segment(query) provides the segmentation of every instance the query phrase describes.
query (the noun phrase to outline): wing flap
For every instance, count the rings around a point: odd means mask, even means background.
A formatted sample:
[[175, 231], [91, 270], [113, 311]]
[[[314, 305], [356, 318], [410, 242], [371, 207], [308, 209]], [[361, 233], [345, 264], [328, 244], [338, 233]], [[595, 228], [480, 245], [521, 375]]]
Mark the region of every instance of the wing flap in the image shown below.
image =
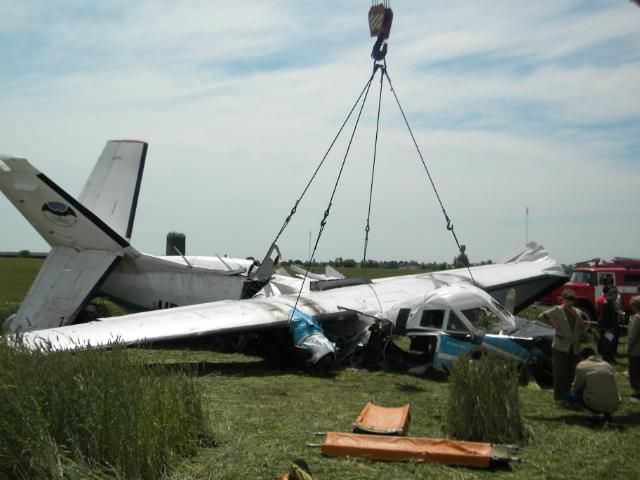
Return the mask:
[[11, 318], [7, 327], [11, 330], [24, 330], [45, 329], [66, 324], [80, 311], [116, 264], [121, 257], [114, 253], [91, 250], [78, 251], [67, 247], [54, 247], [49, 254], [15, 316]]

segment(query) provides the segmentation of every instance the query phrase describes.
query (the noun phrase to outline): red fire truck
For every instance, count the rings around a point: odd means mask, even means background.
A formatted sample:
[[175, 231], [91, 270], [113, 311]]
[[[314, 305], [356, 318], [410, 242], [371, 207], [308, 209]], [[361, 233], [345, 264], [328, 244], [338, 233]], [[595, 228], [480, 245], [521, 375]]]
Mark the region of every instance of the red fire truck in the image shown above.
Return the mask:
[[576, 263], [570, 280], [547, 296], [539, 301], [544, 304], [553, 305], [561, 303], [561, 292], [566, 288], [570, 288], [576, 292], [576, 306], [588, 314], [591, 320], [596, 321], [596, 301], [601, 294], [605, 286], [616, 286], [620, 294], [621, 307], [626, 313], [631, 311], [629, 303], [631, 297], [640, 294], [640, 259], [634, 259], [617, 257], [609, 261], [602, 261], [598, 258], [583, 262]]

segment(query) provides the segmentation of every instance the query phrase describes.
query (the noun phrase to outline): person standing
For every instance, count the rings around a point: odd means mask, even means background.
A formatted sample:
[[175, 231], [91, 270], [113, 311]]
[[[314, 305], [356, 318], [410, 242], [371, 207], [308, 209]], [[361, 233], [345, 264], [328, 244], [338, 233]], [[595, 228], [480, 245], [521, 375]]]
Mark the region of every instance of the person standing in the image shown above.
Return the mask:
[[633, 313], [629, 320], [627, 342], [627, 349], [629, 368], [629, 379], [632, 392], [631, 397], [631, 401], [636, 402], [640, 402], [640, 296], [635, 296], [631, 298], [630, 303]]
[[618, 291], [614, 286], [610, 288], [606, 295], [606, 299], [602, 306], [602, 313], [601, 318], [598, 324], [599, 333], [598, 348], [598, 352], [604, 360], [610, 363], [616, 363], [615, 357], [617, 352], [618, 336], [618, 322], [619, 318], [618, 303]]
[[[603, 288], [602, 294], [600, 295], [596, 301], [596, 320], [598, 324], [601, 322], [602, 318], [602, 308], [605, 302], [606, 302], [607, 294], [610, 288], [607, 284]], [[597, 353], [601, 354], [601, 352]]]
[[554, 381], [554, 398], [557, 404], [565, 404], [574, 378], [577, 359], [580, 349], [580, 338], [586, 327], [585, 323], [581, 317], [581, 312], [574, 306], [576, 297], [574, 290], [566, 289], [562, 292], [562, 304], [540, 314], [538, 319], [548, 324], [554, 328], [555, 332], [552, 348], [552, 354]]

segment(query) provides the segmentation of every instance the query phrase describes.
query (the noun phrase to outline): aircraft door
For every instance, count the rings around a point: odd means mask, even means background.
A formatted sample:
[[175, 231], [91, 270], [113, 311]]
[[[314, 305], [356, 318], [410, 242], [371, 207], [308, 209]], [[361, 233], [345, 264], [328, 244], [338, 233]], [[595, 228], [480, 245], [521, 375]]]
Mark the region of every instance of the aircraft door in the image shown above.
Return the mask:
[[399, 335], [405, 335], [407, 328], [407, 322], [409, 318], [410, 314], [410, 308], [403, 308], [398, 311], [398, 313], [394, 327], [394, 334]]

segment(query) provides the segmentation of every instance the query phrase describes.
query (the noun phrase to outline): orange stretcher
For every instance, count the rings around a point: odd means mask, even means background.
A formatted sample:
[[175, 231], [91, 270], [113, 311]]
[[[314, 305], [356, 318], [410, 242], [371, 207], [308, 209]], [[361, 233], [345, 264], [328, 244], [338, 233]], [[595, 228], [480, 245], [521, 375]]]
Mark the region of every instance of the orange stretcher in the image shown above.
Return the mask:
[[518, 461], [518, 457], [511, 457], [513, 447], [502, 445], [494, 445], [487, 443], [425, 438], [358, 434], [327, 432], [324, 441], [320, 446], [322, 454], [329, 456], [345, 456], [387, 461], [408, 461], [429, 462], [479, 468], [489, 468], [492, 464], [505, 463], [511, 460]]
[[353, 425], [353, 432], [358, 433], [366, 433], [382, 435], [406, 435], [408, 431], [410, 418], [410, 404], [395, 408], [391, 408], [381, 407], [368, 402], [358, 416]]

